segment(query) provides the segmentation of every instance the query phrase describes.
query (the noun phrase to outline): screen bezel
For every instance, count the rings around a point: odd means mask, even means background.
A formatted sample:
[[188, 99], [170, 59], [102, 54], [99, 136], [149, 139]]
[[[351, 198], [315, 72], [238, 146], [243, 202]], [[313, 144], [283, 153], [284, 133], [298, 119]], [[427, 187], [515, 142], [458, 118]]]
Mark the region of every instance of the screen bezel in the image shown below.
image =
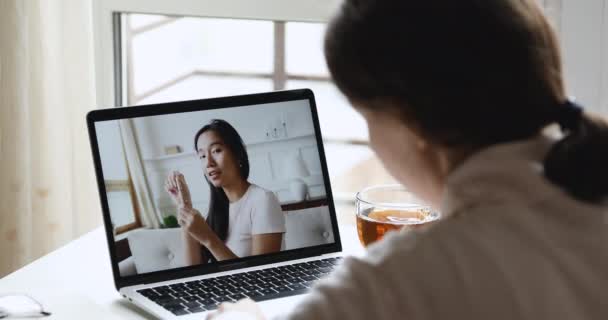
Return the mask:
[[[322, 138], [314, 95], [310, 89], [291, 90], [215, 98], [126, 107], [93, 110], [86, 115], [87, 123], [103, 216], [104, 225], [111, 262], [115, 285], [118, 290], [124, 287], [203, 275], [279, 262], [315, 256], [342, 251], [339, 231]], [[111, 225], [111, 221], [95, 126], [96, 122], [160, 115], [238, 107], [253, 107], [257, 105], [280, 102], [285, 102], [305, 99], [309, 101], [319, 155], [334, 237], [334, 243], [283, 251], [276, 253], [253, 256], [218, 262], [208, 265], [201, 265], [178, 268], [130, 276], [122, 277], [119, 272], [114, 239]]]

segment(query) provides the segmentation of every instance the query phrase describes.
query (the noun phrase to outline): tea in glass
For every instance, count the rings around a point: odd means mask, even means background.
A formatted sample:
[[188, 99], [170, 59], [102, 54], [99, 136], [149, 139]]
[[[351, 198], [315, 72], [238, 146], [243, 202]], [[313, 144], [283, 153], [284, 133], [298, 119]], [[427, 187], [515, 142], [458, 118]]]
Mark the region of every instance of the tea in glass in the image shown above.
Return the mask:
[[405, 227], [410, 228], [415, 228], [437, 220], [440, 216], [438, 212], [432, 210], [431, 207], [425, 204], [410, 193], [403, 187], [399, 185], [386, 185], [368, 188], [358, 193], [356, 198], [357, 212], [356, 218], [358, 235], [361, 243], [366, 246], [380, 239], [388, 232], [399, 230]]

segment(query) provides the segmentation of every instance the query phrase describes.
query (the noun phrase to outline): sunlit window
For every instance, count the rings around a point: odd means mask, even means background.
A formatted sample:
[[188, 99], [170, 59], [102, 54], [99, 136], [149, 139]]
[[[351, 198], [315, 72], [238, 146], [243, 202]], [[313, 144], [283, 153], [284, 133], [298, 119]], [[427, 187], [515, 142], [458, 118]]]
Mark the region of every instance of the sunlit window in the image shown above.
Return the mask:
[[[326, 26], [322, 23], [313, 23], [183, 17], [170, 17], [155, 15], [123, 14], [123, 60], [126, 64], [125, 105], [136, 105], [287, 89], [310, 88], [315, 93], [322, 132], [325, 142], [328, 164], [337, 200], [347, 203], [353, 199], [354, 193], [368, 183], [378, 180], [384, 182], [390, 180], [373, 155], [367, 144], [367, 129], [363, 118], [351, 108], [346, 100], [331, 81], [323, 55], [322, 42]], [[368, 167], [379, 168], [375, 177], [368, 177], [365, 169], [353, 175], [353, 170], [366, 163]]]

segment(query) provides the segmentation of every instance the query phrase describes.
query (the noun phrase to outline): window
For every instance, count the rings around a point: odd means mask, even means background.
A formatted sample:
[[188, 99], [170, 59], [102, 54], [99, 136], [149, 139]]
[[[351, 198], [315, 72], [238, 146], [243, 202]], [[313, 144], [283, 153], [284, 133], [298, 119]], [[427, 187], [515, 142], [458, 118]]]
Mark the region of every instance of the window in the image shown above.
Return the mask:
[[106, 180], [105, 182], [110, 210], [116, 234], [120, 234], [138, 228], [142, 226], [137, 205], [131, 200], [135, 198], [133, 186], [129, 178], [126, 180]]
[[[323, 54], [322, 41], [326, 24], [320, 23], [186, 17], [174, 17], [125, 13], [121, 17], [123, 62], [126, 72], [123, 86], [125, 101], [124, 105], [136, 105], [276, 90], [303, 88], [311, 88], [316, 96], [321, 128], [325, 139], [330, 171], [335, 178], [334, 189], [338, 201], [349, 203], [353, 201], [355, 192], [370, 182], [361, 178], [359, 184], [353, 184], [353, 179], [340, 183], [342, 176], [347, 175], [364, 161], [370, 161], [372, 154], [367, 145], [367, 129], [363, 118], [351, 108], [346, 100], [330, 80]], [[393, 180], [385, 175], [379, 175], [383, 183]], [[372, 165], [380, 167], [375, 161]]]

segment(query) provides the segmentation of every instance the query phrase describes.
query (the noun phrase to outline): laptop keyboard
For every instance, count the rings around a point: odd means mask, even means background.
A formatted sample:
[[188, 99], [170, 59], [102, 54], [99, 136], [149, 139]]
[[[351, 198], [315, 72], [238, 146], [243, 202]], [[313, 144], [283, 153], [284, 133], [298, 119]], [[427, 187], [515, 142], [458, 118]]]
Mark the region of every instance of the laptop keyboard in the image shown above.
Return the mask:
[[341, 258], [329, 258], [320, 260], [264, 269], [205, 279], [139, 290], [137, 292], [176, 315], [183, 315], [216, 309], [221, 302], [234, 302], [247, 297], [257, 301], [261, 301], [290, 296], [304, 293], [312, 286], [315, 281], [324, 277], [339, 263]]

